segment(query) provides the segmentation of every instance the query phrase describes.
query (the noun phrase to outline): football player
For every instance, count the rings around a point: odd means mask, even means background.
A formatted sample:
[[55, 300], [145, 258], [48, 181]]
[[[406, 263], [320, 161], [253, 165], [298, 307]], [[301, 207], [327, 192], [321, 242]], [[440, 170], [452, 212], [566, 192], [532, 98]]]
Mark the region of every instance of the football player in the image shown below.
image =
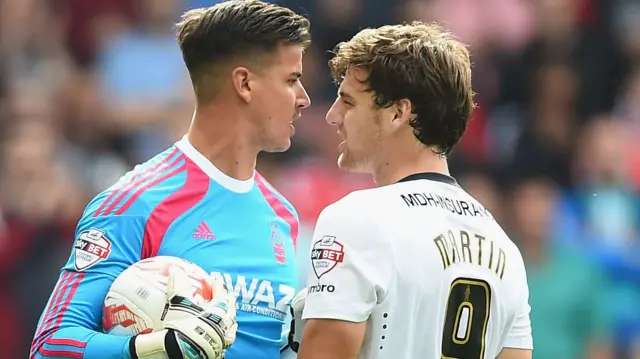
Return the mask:
[[376, 188], [354, 192], [323, 210], [317, 222], [310, 257], [307, 293], [295, 299], [297, 333], [305, 323], [298, 359], [413, 359], [417, 358], [500, 359], [531, 359], [532, 341], [529, 315], [528, 288], [524, 264], [520, 252], [486, 208], [459, 186], [448, 170], [447, 157], [463, 135], [474, 106], [470, 56], [466, 47], [437, 25], [417, 22], [362, 30], [350, 40], [338, 45], [330, 65], [333, 76], [339, 84], [338, 96], [325, 119], [336, 128], [342, 140], [338, 165], [345, 170], [370, 173], [377, 184]]
[[[31, 348], [31, 358], [82, 358], [86, 359], [203, 358], [235, 358], [270, 359], [279, 358], [284, 324], [297, 284], [294, 250], [298, 229], [298, 219], [294, 208], [254, 169], [259, 151], [286, 151], [294, 131], [293, 123], [310, 101], [301, 82], [303, 52], [310, 42], [309, 21], [289, 9], [255, 0], [222, 2], [212, 7], [188, 11], [180, 21], [177, 39], [193, 84], [197, 105], [188, 134], [167, 150], [129, 172], [113, 186], [95, 197], [87, 206], [77, 226], [75, 245], [39, 322]], [[229, 291], [217, 290], [211, 303], [201, 307], [194, 304], [190, 293], [178, 292], [171, 288], [164, 330], [130, 337], [104, 334], [102, 321], [103, 303], [111, 283], [126, 268], [139, 260], [157, 255], [176, 256], [190, 261], [221, 278]], [[124, 314], [105, 317], [108, 326], [127, 326]], [[111, 312], [127, 308], [107, 308]]]

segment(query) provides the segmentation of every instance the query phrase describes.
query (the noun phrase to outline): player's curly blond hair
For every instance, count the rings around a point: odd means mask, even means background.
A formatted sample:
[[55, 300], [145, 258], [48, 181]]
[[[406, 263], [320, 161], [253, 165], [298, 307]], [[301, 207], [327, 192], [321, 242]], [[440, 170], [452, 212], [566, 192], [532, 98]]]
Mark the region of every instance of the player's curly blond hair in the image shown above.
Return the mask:
[[379, 28], [362, 30], [349, 41], [338, 44], [334, 50], [334, 57], [328, 62], [335, 82], [341, 82], [350, 68], [359, 66], [369, 72], [365, 82], [369, 91], [373, 93], [375, 104], [379, 107], [388, 107], [398, 100], [409, 99], [412, 104], [412, 111], [416, 116], [410, 123], [418, 140], [439, 154], [447, 156], [466, 130], [467, 123], [474, 107], [474, 93], [472, 89], [470, 55], [465, 45], [458, 41], [439, 25], [420, 22], [414, 22], [409, 24], [383, 26]]

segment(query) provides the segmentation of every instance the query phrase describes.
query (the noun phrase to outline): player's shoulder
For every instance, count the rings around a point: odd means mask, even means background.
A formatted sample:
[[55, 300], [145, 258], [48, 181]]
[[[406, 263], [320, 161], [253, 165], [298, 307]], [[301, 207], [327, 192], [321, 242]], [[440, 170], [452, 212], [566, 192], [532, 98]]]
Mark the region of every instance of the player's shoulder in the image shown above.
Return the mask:
[[367, 189], [356, 190], [351, 192], [335, 202], [325, 207], [321, 212], [319, 216], [319, 220], [330, 221], [338, 223], [343, 223], [352, 227], [368, 225], [375, 222], [376, 214], [385, 201], [382, 197], [386, 196], [380, 188], [369, 188]]
[[373, 245], [373, 243], [377, 243], [381, 244], [386, 242], [384, 232], [379, 228], [379, 224], [367, 203], [368, 195], [359, 190], [349, 193], [337, 201], [325, 207], [320, 213], [315, 228], [313, 247], [331, 245], [335, 242], [337, 245], [349, 247], [352, 251], [355, 248], [367, 248], [369, 254], [386, 252], [387, 245]]
[[333, 203], [326, 206], [321, 212], [320, 216], [340, 216], [345, 214], [354, 213], [353, 210], [365, 207], [364, 203], [369, 196], [363, 195], [363, 190], [358, 190], [349, 193], [340, 199]]
[[398, 203], [401, 203], [399, 194], [403, 193], [402, 184], [393, 184], [393, 185], [361, 189], [353, 191], [341, 198], [341, 199], [326, 207], [323, 212], [346, 214], [366, 214], [375, 218], [376, 213], [381, 213], [389, 210]]
[[283, 206], [294, 216], [296, 220], [299, 220], [299, 216], [295, 208], [289, 200], [274, 186], [263, 176], [258, 172], [256, 170], [254, 177], [255, 183], [259, 190], [260, 195], [267, 201], [272, 208], [277, 208]]
[[186, 185], [187, 158], [176, 144], [163, 151], [145, 162], [139, 164], [119, 178], [113, 185], [99, 193], [87, 204], [82, 218], [123, 216], [147, 218], [159, 203]]

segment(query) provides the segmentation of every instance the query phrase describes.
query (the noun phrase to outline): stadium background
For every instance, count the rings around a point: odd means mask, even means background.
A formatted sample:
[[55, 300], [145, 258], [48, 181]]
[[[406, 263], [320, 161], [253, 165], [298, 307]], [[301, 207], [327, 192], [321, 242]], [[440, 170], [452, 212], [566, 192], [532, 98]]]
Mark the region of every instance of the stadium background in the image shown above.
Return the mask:
[[[495, 214], [522, 249], [528, 264], [536, 359], [640, 358], [640, 290], [639, 223], [640, 148], [635, 140], [640, 134], [640, 0], [292, 0], [283, 2], [311, 16], [315, 43], [306, 54], [303, 80], [314, 102], [299, 122], [293, 148], [285, 154], [261, 156], [259, 168], [297, 207], [303, 222], [300, 251], [304, 258], [315, 219], [321, 208], [351, 190], [372, 185], [367, 177], [342, 174], [335, 167], [337, 136], [324, 122], [324, 115], [336, 92], [326, 68], [327, 51], [362, 27], [415, 19], [441, 21], [470, 46], [475, 66], [474, 79], [479, 107], [464, 139], [452, 157], [451, 173]], [[36, 322], [71, 247], [75, 225], [87, 201], [130, 168], [176, 141], [188, 126], [194, 104], [171, 26], [184, 9], [213, 4], [205, 0], [0, 0], [0, 16], [0, 359], [26, 358]]]

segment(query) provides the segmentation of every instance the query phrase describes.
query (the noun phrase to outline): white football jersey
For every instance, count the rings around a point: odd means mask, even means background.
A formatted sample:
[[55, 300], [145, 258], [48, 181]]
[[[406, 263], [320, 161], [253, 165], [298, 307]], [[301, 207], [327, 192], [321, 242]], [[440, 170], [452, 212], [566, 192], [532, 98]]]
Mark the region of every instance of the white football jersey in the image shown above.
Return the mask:
[[422, 173], [410, 176], [393, 185], [358, 191], [325, 208], [318, 220], [311, 249], [308, 282], [308, 295], [303, 315], [303, 319], [320, 318], [359, 322], [367, 321], [366, 335], [358, 359], [405, 359], [428, 358], [493, 359], [505, 348], [532, 349], [527, 280], [521, 253], [488, 211], [480, 203], [458, 186], [454, 178], [438, 173]]

